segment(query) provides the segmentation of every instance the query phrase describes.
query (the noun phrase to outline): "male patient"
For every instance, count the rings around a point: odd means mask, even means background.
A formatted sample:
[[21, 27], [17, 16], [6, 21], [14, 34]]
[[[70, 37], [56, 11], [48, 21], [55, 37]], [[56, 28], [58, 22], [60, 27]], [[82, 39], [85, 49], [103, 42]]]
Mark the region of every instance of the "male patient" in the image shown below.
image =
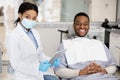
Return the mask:
[[86, 13], [82, 12], [79, 13], [74, 16], [74, 20], [73, 27], [76, 35], [74, 39], [63, 40], [63, 43], [59, 45], [58, 51], [60, 51], [66, 49], [66, 52], [60, 56], [61, 60], [61, 61], [60, 65], [54, 68], [55, 74], [60, 77], [64, 80], [118, 80], [115, 76], [111, 75], [115, 73], [117, 68], [116, 67], [117, 64], [116, 61], [106, 46], [99, 41], [94, 39], [89, 39], [85, 37], [89, 30], [89, 25], [90, 21], [89, 17]]

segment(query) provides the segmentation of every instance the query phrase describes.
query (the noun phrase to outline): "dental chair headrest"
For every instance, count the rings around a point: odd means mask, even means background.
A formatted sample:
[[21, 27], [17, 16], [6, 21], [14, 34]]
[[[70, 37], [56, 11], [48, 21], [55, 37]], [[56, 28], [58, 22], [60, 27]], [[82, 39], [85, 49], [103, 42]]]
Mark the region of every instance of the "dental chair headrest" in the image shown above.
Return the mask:
[[76, 36], [73, 26], [74, 25], [72, 25], [68, 27], [68, 37], [71, 37], [69, 38]]

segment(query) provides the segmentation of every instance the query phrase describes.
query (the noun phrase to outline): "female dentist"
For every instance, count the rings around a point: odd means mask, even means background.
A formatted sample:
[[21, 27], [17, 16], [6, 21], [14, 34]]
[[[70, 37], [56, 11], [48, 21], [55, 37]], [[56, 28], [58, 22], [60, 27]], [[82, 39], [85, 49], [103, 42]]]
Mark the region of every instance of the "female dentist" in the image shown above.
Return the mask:
[[[36, 24], [36, 20], [38, 13], [38, 9], [36, 5], [28, 2], [25, 2], [21, 4], [18, 11], [18, 18], [15, 22], [16, 26], [9, 35], [6, 42], [7, 53], [10, 61], [11, 66], [14, 70], [13, 76], [13, 80], [56, 80], [58, 79], [54, 76], [50, 75], [44, 75], [44, 72], [48, 70], [48, 69], [51, 65], [48, 60], [48, 57], [43, 53], [41, 44], [40, 39], [39, 33], [34, 29], [33, 28]], [[56, 60], [55, 61], [56, 63]]]

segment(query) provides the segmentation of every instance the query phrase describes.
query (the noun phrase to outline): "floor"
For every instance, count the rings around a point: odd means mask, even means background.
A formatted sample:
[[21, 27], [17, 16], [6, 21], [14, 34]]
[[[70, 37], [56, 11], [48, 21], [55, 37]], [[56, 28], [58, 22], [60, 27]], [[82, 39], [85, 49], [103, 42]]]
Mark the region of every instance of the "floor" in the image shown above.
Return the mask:
[[11, 80], [12, 78], [11, 74], [8, 73], [7, 70], [8, 59], [6, 54], [4, 53], [3, 52], [2, 59], [2, 64], [3, 62], [2, 66], [3, 64], [2, 69], [2, 73], [0, 73], [0, 80]]
[[11, 73], [10, 75], [7, 71], [7, 66], [3, 66], [2, 69], [2, 73], [0, 73], [0, 80], [12, 80], [11, 77], [12, 79]]

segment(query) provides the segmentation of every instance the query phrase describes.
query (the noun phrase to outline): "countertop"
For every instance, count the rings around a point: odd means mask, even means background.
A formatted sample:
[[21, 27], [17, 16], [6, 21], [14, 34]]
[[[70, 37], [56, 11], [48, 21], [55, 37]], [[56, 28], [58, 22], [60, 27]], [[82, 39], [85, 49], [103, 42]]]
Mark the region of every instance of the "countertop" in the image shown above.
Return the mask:
[[107, 31], [115, 33], [120, 34], [120, 29], [116, 29], [112, 28], [113, 29], [104, 29]]

